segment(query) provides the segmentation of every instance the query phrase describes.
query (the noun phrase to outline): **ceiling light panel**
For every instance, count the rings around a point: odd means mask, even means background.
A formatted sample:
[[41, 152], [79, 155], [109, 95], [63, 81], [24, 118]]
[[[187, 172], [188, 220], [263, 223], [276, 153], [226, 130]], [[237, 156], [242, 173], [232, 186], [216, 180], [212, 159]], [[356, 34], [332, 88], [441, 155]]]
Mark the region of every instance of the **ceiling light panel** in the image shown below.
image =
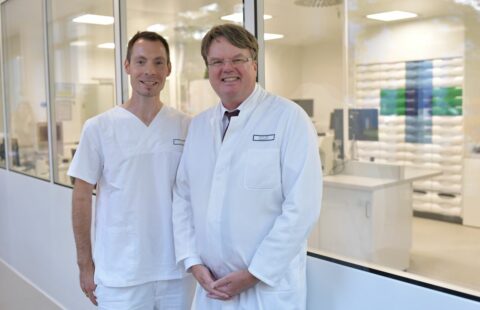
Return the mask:
[[149, 31], [154, 32], [161, 32], [165, 31], [167, 27], [165, 25], [161, 24], [154, 24], [147, 27], [148, 32]]
[[108, 43], [104, 43], [97, 45], [98, 48], [107, 49], [113, 49], [115, 48], [115, 44], [111, 42], [106, 42]]
[[384, 12], [380, 13], [372, 14], [366, 16], [367, 18], [377, 20], [389, 22], [387, 21], [393, 21], [407, 19], [414, 18], [418, 16], [416, 13], [414, 13], [403, 11], [387, 11], [389, 12]]
[[280, 39], [284, 38], [284, 35], [282, 34], [265, 33], [264, 33], [264, 39], [265, 41], [272, 40]]
[[97, 15], [91, 14], [87, 14], [76, 17], [72, 20], [73, 22], [78, 23], [92, 24], [103, 25], [110, 25], [114, 23], [114, 18], [110, 16]]
[[[224, 20], [238, 23], [242, 23], [243, 21], [243, 13], [233, 13], [233, 14], [222, 16], [221, 19]], [[264, 16], [264, 20], [268, 20], [272, 18], [272, 15], [265, 14]]]

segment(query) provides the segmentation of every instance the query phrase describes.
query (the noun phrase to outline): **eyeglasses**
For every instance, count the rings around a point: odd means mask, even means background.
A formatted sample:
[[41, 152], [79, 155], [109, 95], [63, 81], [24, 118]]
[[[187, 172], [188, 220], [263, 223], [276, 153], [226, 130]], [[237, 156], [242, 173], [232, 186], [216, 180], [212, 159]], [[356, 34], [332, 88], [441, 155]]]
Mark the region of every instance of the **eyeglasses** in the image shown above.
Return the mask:
[[238, 57], [236, 58], [219, 60], [221, 59], [215, 59], [209, 62], [207, 62], [207, 65], [212, 68], [220, 68], [227, 64], [227, 63], [231, 63], [232, 66], [236, 67], [240, 66], [244, 64], [250, 60], [254, 59], [250, 57]]

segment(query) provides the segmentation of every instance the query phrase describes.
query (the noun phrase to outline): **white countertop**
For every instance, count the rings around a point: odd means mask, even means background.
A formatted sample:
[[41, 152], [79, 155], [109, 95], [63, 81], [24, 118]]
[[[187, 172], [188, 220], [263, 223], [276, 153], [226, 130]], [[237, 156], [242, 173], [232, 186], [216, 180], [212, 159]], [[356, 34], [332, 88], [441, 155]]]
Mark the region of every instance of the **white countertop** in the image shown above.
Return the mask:
[[443, 174], [438, 170], [430, 170], [412, 167], [403, 167], [403, 177], [397, 179], [389, 178], [382, 178], [363, 176], [357, 175], [341, 174], [324, 176], [324, 186], [337, 187], [352, 189], [371, 190], [392, 186], [407, 182], [411, 182], [423, 179], [426, 179]]

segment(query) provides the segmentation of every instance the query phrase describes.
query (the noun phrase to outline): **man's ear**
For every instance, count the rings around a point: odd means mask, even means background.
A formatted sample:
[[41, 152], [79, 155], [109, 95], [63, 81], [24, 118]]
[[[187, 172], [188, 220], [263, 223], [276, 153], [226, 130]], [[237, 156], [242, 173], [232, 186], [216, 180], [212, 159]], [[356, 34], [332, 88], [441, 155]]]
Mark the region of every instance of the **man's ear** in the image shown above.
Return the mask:
[[124, 64], [124, 68], [127, 74], [130, 74], [129, 69], [130, 65], [130, 61], [127, 59], [125, 59]]
[[168, 73], [167, 76], [169, 76], [171, 72], [172, 68], [170, 60], [167, 65], [168, 69]]

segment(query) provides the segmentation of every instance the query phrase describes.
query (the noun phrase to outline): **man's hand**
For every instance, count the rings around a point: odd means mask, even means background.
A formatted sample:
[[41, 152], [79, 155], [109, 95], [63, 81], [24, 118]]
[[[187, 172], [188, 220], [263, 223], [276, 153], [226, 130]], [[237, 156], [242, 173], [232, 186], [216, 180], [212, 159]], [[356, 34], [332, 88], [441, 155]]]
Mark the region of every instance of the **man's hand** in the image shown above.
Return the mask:
[[215, 279], [210, 270], [206, 266], [199, 264], [200, 265], [195, 265], [191, 267], [191, 271], [193, 275], [199, 283], [207, 292], [207, 296], [214, 299], [227, 300], [231, 297], [225, 293], [215, 289], [213, 286]]
[[212, 288], [222, 292], [226, 294], [231, 297], [235, 296], [257, 284], [260, 281], [247, 270], [241, 270], [239, 271], [233, 272], [218, 280], [214, 282]]
[[94, 268], [93, 262], [92, 264], [88, 264], [85, 266], [79, 266], [80, 275], [80, 285], [82, 290], [87, 298], [89, 298], [92, 303], [97, 306], [97, 302], [96, 297], [94, 293], [96, 286], [94, 282], [94, 272], [95, 266]]

